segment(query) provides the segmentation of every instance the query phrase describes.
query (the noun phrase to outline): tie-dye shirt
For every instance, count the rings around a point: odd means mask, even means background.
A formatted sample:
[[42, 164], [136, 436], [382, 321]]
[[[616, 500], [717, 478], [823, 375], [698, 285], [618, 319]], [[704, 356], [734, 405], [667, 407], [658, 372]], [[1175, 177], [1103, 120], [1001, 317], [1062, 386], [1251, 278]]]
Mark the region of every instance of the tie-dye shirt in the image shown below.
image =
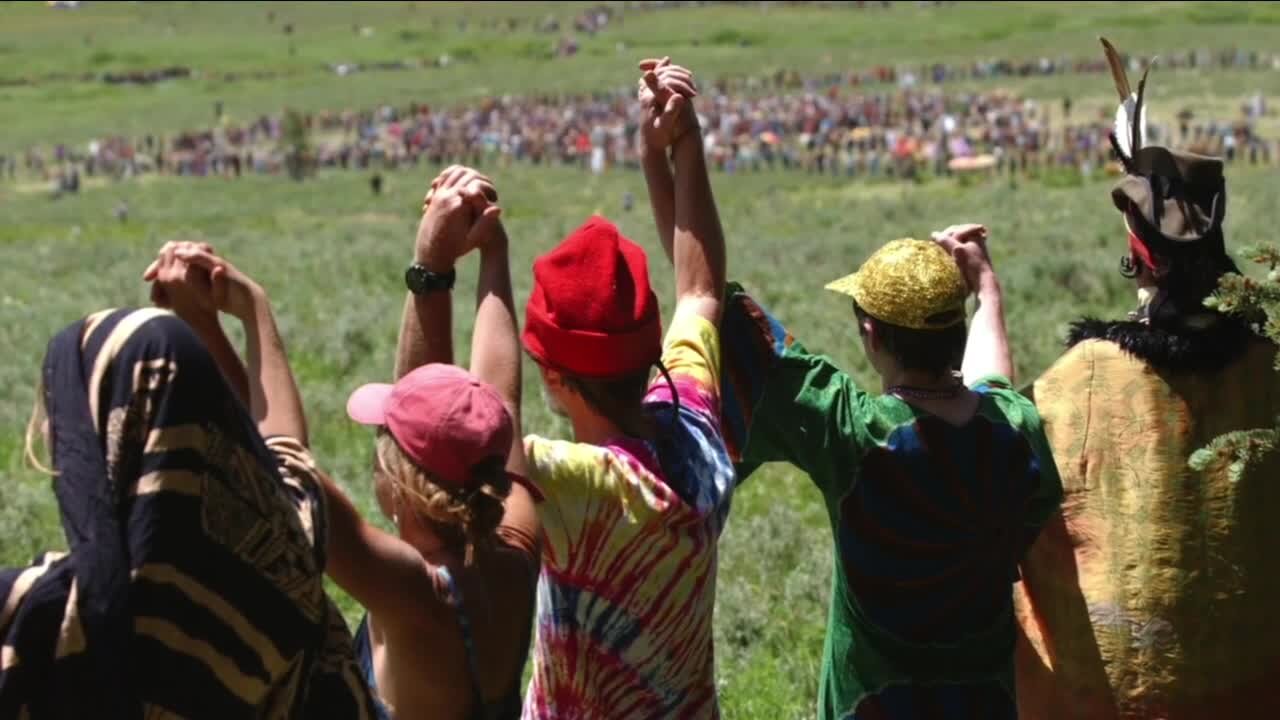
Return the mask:
[[663, 360], [677, 389], [679, 411], [673, 414], [672, 389], [659, 375], [644, 400], [658, 426], [656, 442], [622, 439], [600, 446], [530, 437], [525, 442], [531, 477], [547, 496], [539, 509], [544, 531], [533, 674], [524, 709], [524, 718], [717, 718], [712, 629], [718, 539], [728, 512], [735, 476], [723, 442], [719, 417], [719, 340], [717, 327], [695, 313], [680, 307], [664, 343]]

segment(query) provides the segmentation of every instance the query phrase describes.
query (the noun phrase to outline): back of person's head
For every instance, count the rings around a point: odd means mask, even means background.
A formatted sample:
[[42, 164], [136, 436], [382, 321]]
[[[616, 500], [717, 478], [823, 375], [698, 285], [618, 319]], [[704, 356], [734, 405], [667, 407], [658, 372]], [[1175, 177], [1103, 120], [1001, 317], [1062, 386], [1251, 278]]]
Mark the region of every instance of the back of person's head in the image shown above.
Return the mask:
[[903, 370], [924, 372], [931, 375], [940, 376], [958, 369], [962, 363], [967, 337], [967, 329], [962, 313], [959, 321], [936, 330], [910, 328], [882, 321], [866, 312], [854, 301], [854, 313], [859, 325], [859, 334], [867, 334], [866, 326], [869, 322], [873, 327], [879, 343], [884, 350]]
[[943, 375], [959, 368], [966, 344], [965, 305], [968, 288], [954, 259], [937, 243], [906, 238], [893, 241], [880, 248], [855, 273], [828, 284], [827, 289], [852, 297], [860, 334], [866, 336], [869, 325], [879, 347], [903, 370]]
[[1211, 315], [1203, 301], [1217, 289], [1219, 279], [1226, 273], [1238, 273], [1238, 268], [1226, 253], [1223, 226], [1226, 209], [1226, 191], [1222, 160], [1150, 145], [1135, 151], [1129, 165], [1128, 173], [1112, 190], [1112, 202], [1123, 214], [1129, 238], [1129, 252], [1121, 266], [1125, 274], [1154, 284], [1155, 291], [1142, 311], [1149, 322], [1157, 326], [1177, 326], [1191, 317]]
[[1129, 234], [1129, 252], [1122, 262], [1122, 271], [1129, 277], [1137, 277], [1144, 292], [1143, 305], [1136, 314], [1155, 327], [1178, 328], [1193, 320], [1207, 319], [1211, 325], [1224, 318], [1205, 309], [1204, 300], [1215, 291], [1222, 274], [1239, 271], [1226, 253], [1223, 233], [1226, 205], [1224, 167], [1221, 159], [1147, 144], [1147, 111], [1145, 101], [1148, 67], [1133, 94], [1119, 52], [1105, 39], [1101, 39], [1122, 104], [1117, 110], [1115, 130], [1110, 134], [1111, 144], [1126, 173], [1110, 192], [1114, 205], [1123, 214]]
[[368, 384], [353, 392], [347, 406], [349, 416], [359, 423], [379, 428], [375, 457], [375, 471], [393, 493], [393, 512], [409, 511], [445, 541], [474, 547], [489, 540], [503, 516], [503, 503], [510, 490], [512, 479], [504, 467], [514, 436], [514, 423], [498, 391], [458, 367], [433, 363], [409, 372], [395, 384]]
[[544, 378], [553, 374], [591, 408], [629, 434], [643, 436], [652, 432], [641, 407], [651, 368], [661, 360], [661, 321], [659, 303], [650, 285], [645, 250], [621, 234], [616, 226], [596, 215], [567, 236], [556, 248], [534, 261], [534, 285], [526, 309], [526, 324], [521, 337], [526, 351], [544, 369]]
[[375, 471], [396, 496], [396, 506], [413, 513], [445, 541], [455, 545], [482, 545], [492, 536], [504, 516], [504, 502], [511, 489], [511, 479], [505, 470], [503, 457], [493, 456], [472, 468], [463, 488], [443, 481], [417, 463], [398, 443], [389, 431], [382, 430], [378, 433], [375, 449]]

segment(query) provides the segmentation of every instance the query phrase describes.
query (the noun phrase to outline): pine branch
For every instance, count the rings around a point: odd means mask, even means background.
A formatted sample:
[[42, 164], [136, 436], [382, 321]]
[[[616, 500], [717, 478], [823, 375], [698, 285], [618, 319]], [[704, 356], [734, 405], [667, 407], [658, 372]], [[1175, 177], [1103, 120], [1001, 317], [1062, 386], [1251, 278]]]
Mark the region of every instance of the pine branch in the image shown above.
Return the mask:
[[[1248, 322], [1257, 333], [1280, 345], [1280, 247], [1273, 245], [1259, 245], [1247, 248], [1243, 252], [1244, 256], [1253, 262], [1269, 267], [1267, 278], [1261, 281], [1238, 274], [1227, 274], [1220, 278], [1218, 289], [1205, 302], [1206, 307], [1222, 313], [1237, 316]], [[1280, 371], [1280, 357], [1276, 368]]]
[[[1228, 274], [1220, 278], [1217, 291], [1205, 300], [1205, 306], [1223, 313], [1243, 318], [1259, 334], [1280, 346], [1280, 246], [1268, 244], [1245, 248], [1242, 254], [1251, 261], [1267, 267], [1269, 272], [1265, 280], [1260, 281], [1237, 274]], [[1229, 479], [1236, 483], [1249, 468], [1254, 466], [1280, 446], [1280, 417], [1276, 417], [1273, 427], [1233, 432], [1220, 436], [1192, 455], [1188, 463], [1193, 470], [1203, 472], [1211, 467], [1224, 465]], [[1276, 353], [1276, 370], [1280, 372], [1280, 353]]]
[[1247, 470], [1256, 465], [1269, 453], [1274, 452], [1280, 445], [1280, 418], [1276, 420], [1277, 428], [1240, 431], [1225, 434], [1214, 439], [1208, 446], [1193, 453], [1188, 464], [1194, 470], [1202, 472], [1216, 465], [1226, 464], [1228, 478], [1233, 482], [1238, 482]]

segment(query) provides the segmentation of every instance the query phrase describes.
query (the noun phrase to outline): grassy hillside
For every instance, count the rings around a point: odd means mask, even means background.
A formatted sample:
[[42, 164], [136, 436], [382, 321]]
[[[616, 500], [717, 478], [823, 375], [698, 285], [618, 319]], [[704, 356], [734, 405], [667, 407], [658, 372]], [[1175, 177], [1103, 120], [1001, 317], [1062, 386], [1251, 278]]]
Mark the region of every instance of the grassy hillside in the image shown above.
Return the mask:
[[[0, 149], [14, 150], [36, 142], [78, 141], [113, 132], [135, 134], [207, 126], [220, 99], [231, 116], [242, 119], [286, 106], [308, 109], [337, 109], [416, 101], [452, 103], [497, 93], [570, 92], [629, 86], [636, 58], [669, 53], [709, 78], [725, 73], [761, 73], [783, 68], [815, 73], [887, 63], [964, 61], [979, 58], [1098, 57], [1097, 35], [1107, 33], [1122, 49], [1149, 54], [1190, 48], [1272, 50], [1280, 18], [1280, 5], [1268, 3], [965, 3], [925, 9], [912, 2], [896, 2], [891, 8], [718, 6], [679, 10], [625, 11], [595, 36], [569, 32], [573, 17], [588, 6], [570, 3], [88, 3], [77, 11], [55, 11], [33, 2], [0, 3], [0, 80], [29, 79], [30, 85], [0, 85]], [[1152, 88], [1153, 108], [1167, 97], [1197, 97], [1205, 103], [1276, 85], [1275, 74], [1204, 71], [1165, 74]], [[1015, 87], [1037, 96], [1056, 99], [1065, 93], [1111, 101], [1112, 91], [1104, 77], [1087, 75], [1033, 80]], [[192, 67], [200, 76], [149, 86], [114, 86], [78, 79], [85, 74], [161, 68], [174, 65]], [[444, 54], [454, 59], [447, 68], [360, 73], [341, 78], [325, 66], [336, 63], [431, 62]], [[574, 34], [582, 48], [575, 57], [552, 59], [549, 49], [564, 34]], [[561, 33], [538, 33], [537, 24], [549, 16], [560, 20]], [[515, 30], [486, 23], [519, 21]]]
[[[722, 72], [761, 73], [784, 67], [816, 72], [881, 63], [987, 57], [1095, 56], [1101, 31], [1135, 53], [1184, 47], [1271, 49], [1280, 13], [1274, 4], [1013, 3], [924, 9], [908, 1], [887, 10], [730, 7], [628, 13], [592, 38], [579, 34], [582, 50], [574, 59], [548, 59], [546, 50], [557, 37], [531, 28], [550, 14], [567, 26], [581, 7], [547, 3], [441, 5], [424, 3], [334, 4], [91, 3], [71, 13], [25, 2], [0, 4], [0, 79], [31, 82], [0, 85], [0, 152], [112, 132], [162, 132], [208, 122], [215, 99], [240, 118], [285, 107], [334, 108], [416, 100], [453, 103], [489, 93], [586, 90], [632, 84], [636, 57], [667, 52], [708, 78]], [[264, 175], [237, 180], [148, 177], [115, 185], [95, 178], [80, 194], [57, 199], [0, 180], [0, 343], [8, 352], [0, 371], [0, 566], [26, 562], [35, 551], [64, 545], [47, 479], [22, 467], [21, 442], [46, 342], [53, 332], [92, 310], [147, 302], [140, 272], [165, 240], [205, 238], [270, 291], [306, 402], [317, 456], [371, 517], [377, 517], [368, 480], [371, 434], [345, 418], [346, 394], [360, 383], [390, 377], [403, 285], [422, 195], [435, 167], [388, 172], [383, 195], [371, 196], [365, 172], [325, 173], [302, 184]], [[826, 281], [854, 269], [871, 250], [888, 240], [970, 220], [990, 225], [992, 252], [1004, 282], [1019, 383], [1029, 382], [1058, 356], [1066, 323], [1082, 315], [1121, 316], [1134, 304], [1133, 288], [1116, 270], [1125, 240], [1102, 179], [1061, 188], [1002, 180], [966, 185], [940, 180], [917, 185], [856, 182], [787, 172], [714, 176], [713, 180], [730, 247], [731, 276], [753, 289], [809, 347], [828, 353], [870, 388], [874, 379], [859, 350], [848, 302], [821, 289]], [[820, 497], [802, 474], [771, 466], [740, 491], [722, 544], [716, 636], [723, 711], [727, 719], [812, 718], [831, 570], [831, 544]], [[646, 210], [642, 177], [617, 170], [595, 178], [572, 168], [484, 167], [498, 181], [510, 234], [518, 305], [528, 298], [531, 262], [594, 211], [606, 214], [650, 251], [652, 273], [669, 317], [673, 287]], [[1155, 111], [1171, 114], [1174, 96], [1204, 113], [1233, 114], [1243, 93], [1277, 88], [1275, 71], [1162, 73], [1151, 91]], [[1230, 169], [1229, 245], [1265, 238], [1280, 224], [1280, 205], [1274, 202], [1277, 169]], [[1074, 93], [1082, 109], [1114, 101], [1105, 75], [1008, 81], [1009, 87], [1053, 99]], [[203, 76], [141, 88], [76, 80], [80, 74], [164, 67], [173, 63], [197, 67]], [[324, 63], [434, 58], [446, 53], [460, 61], [446, 68], [335, 76]], [[534, 367], [526, 366], [525, 426], [529, 431], [562, 436], [569, 429], [545, 408]], [[470, 332], [475, 259], [460, 266], [454, 330]], [[513, 33], [485, 27], [491, 18], [522, 21]], [[111, 216], [120, 200], [131, 208], [127, 224]], [[225, 73], [261, 73], [268, 78], [225, 81]], [[626, 191], [637, 197], [635, 211], [622, 211]], [[293, 23], [293, 54], [281, 26]], [[360, 611], [343, 597], [349, 618]]]
[[[272, 294], [307, 407], [317, 455], [373, 518], [376, 513], [368, 481], [371, 434], [347, 420], [342, 407], [351, 388], [390, 375], [402, 290], [400, 272], [411, 252], [418, 203], [431, 170], [390, 174], [384, 196], [372, 199], [360, 173], [335, 173], [301, 185], [259, 176], [237, 182], [172, 180], [94, 188], [57, 202], [27, 194], [6, 206], [12, 220], [0, 227], [0, 264], [7, 278], [0, 299], [0, 343], [9, 350], [0, 380], [0, 564], [22, 563], [38, 549], [62, 545], [47, 480], [21, 468], [20, 443], [45, 343], [52, 332], [91, 310], [146, 302], [139, 275], [158, 246], [168, 238], [205, 238], [261, 281]], [[1008, 294], [1009, 320], [1020, 382], [1029, 381], [1058, 355], [1064, 324], [1085, 313], [1118, 317], [1134, 302], [1131, 288], [1115, 269], [1124, 241], [1102, 182], [1065, 190], [1039, 187], [854, 185], [791, 174], [716, 176], [715, 185], [731, 249], [731, 275], [755, 289], [809, 346], [830, 354], [865, 384], [874, 380], [860, 353], [847, 302], [821, 289], [824, 282], [852, 269], [879, 243], [964, 220], [990, 224], [993, 253]], [[722, 549], [716, 622], [719, 671], [726, 718], [798, 718], [812, 716], [831, 569], [830, 539], [819, 495], [801, 474], [776, 466], [753, 477], [737, 497]], [[518, 302], [522, 306], [530, 287], [530, 262], [595, 210], [609, 215], [649, 251], [664, 309], [671, 311], [671, 282], [646, 213], [621, 211], [621, 194], [644, 192], [639, 175], [614, 173], [595, 180], [575, 170], [492, 169], [506, 203]], [[1263, 236], [1280, 222], [1280, 208], [1272, 200], [1275, 171], [1234, 173], [1229, 224], [1234, 243]], [[544, 407], [534, 367], [526, 366], [525, 426], [534, 433], [567, 434], [568, 428]], [[457, 334], [469, 333], [475, 259], [461, 266], [454, 321]], [[123, 226], [110, 216], [119, 198], [129, 202], [132, 218]], [[349, 617], [358, 617], [358, 608], [346, 600]]]

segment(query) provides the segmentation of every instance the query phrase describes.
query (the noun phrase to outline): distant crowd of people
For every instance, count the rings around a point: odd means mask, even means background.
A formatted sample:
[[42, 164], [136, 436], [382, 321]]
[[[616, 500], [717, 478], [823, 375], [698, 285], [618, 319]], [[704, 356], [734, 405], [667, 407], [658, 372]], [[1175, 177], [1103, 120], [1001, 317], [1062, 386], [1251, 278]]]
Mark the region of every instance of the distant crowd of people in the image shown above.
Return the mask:
[[[0, 178], [24, 175], [55, 184], [58, 192], [78, 190], [81, 176], [123, 178], [149, 173], [183, 176], [241, 176], [247, 174], [283, 174], [302, 169], [380, 170], [406, 166], [464, 163], [497, 167], [512, 163], [579, 167], [597, 174], [612, 168], [639, 167], [638, 122], [629, 90], [567, 96], [490, 97], [471, 104], [446, 107], [415, 103], [403, 107], [263, 115], [247, 123], [233, 121], [217, 105], [218, 122], [208, 129], [136, 138], [109, 136], [78, 147], [63, 144], [0, 157]], [[879, 89], [860, 85], [852, 73], [837, 84], [832, 77], [806, 81], [789, 72], [763, 78], [724, 78], [701, 91], [706, 98], [699, 107], [709, 164], [727, 173], [784, 170], [854, 178], [907, 179], [977, 170], [995, 173], [1023, 173], [1063, 167], [1087, 176], [1107, 169], [1115, 171], [1107, 136], [1114, 122], [1110, 110], [1077, 107], [1070, 97], [1047, 103], [1002, 90], [950, 92], [936, 86]], [[1244, 101], [1233, 120], [1198, 117], [1189, 109], [1152, 122], [1150, 136], [1178, 148], [1253, 164], [1269, 164], [1280, 160], [1280, 141], [1260, 135], [1258, 122], [1270, 113], [1265, 96], [1258, 92]]]
[[[854, 178], [914, 179], [923, 175], [979, 170], [1002, 174], [1065, 167], [1088, 176], [1106, 167], [1115, 172], [1107, 139], [1112, 121], [1109, 112], [1075, 107], [1070, 97], [1048, 104], [1002, 90], [946, 92], [944, 84], [962, 81], [1110, 71], [1106, 60], [1039, 59], [1018, 61], [1006, 59], [912, 66], [888, 65], [809, 76], [788, 69], [760, 75], [722, 75], [704, 91], [711, 99], [700, 106], [710, 165], [725, 172], [795, 170]], [[110, 134], [79, 147], [63, 144], [0, 155], [0, 179], [15, 179], [19, 173], [54, 184], [55, 193], [77, 192], [82, 176], [124, 178], [146, 173], [192, 176], [292, 173], [324, 168], [367, 170], [430, 163], [577, 165], [598, 174], [612, 167], [638, 168], [637, 120], [630, 110], [632, 90], [615, 90], [588, 94], [490, 97], [450, 108], [412, 102], [406, 107], [314, 112], [294, 115], [304, 137], [286, 131], [288, 112], [260, 116], [248, 123], [232, 120], [217, 101], [212, 127], [164, 136], [152, 133], [135, 139]], [[1235, 119], [1199, 118], [1188, 108], [1155, 123], [1152, 136], [1181, 149], [1259, 164], [1280, 160], [1280, 141], [1259, 135], [1258, 121], [1268, 115], [1266, 97], [1259, 92], [1244, 100]], [[1161, 55], [1160, 66], [1178, 69], [1235, 68], [1270, 72], [1280, 70], [1280, 55], [1235, 49], [1189, 50]], [[582, 11], [579, 24], [605, 24], [613, 11], [603, 6]], [[1148, 59], [1127, 55], [1120, 60], [1133, 72], [1145, 67]]]

